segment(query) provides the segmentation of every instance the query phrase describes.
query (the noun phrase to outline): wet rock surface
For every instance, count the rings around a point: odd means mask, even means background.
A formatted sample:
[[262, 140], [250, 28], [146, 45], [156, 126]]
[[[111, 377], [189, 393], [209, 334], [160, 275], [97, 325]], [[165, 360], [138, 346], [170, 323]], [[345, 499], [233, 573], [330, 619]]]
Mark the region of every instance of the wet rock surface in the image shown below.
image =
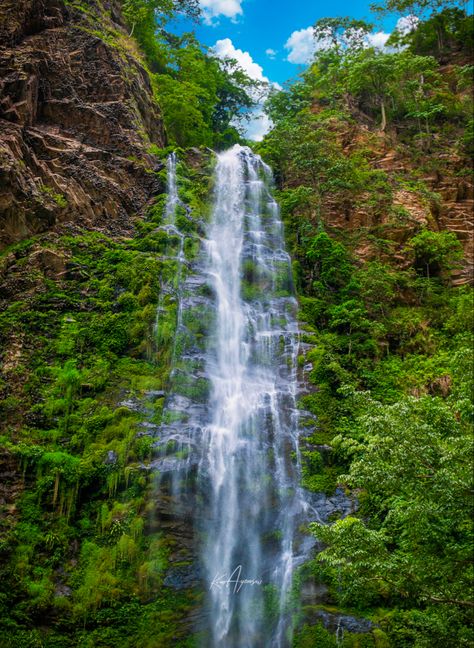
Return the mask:
[[201, 584], [201, 575], [199, 567], [197, 564], [191, 564], [187, 565], [178, 565], [171, 568], [164, 580], [164, 585], [177, 590], [185, 589], [196, 586]]
[[313, 510], [317, 513], [317, 521], [325, 524], [337, 519], [341, 519], [355, 512], [357, 508], [357, 500], [352, 496], [347, 495], [342, 488], [338, 487], [332, 495], [328, 495], [324, 493], [308, 493], [307, 497]]
[[346, 614], [340, 614], [322, 609], [312, 610], [308, 617], [315, 622], [320, 622], [328, 630], [335, 633], [340, 639], [343, 635], [343, 631], [359, 634], [368, 633], [374, 628], [374, 624], [370, 620], [359, 618]]

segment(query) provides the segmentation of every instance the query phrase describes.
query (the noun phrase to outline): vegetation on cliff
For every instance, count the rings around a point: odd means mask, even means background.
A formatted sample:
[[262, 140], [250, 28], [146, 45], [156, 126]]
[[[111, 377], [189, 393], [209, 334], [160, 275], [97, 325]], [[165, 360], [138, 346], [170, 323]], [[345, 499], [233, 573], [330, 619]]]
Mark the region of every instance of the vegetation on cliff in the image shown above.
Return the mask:
[[[51, 237], [46, 254], [47, 236], [9, 247], [2, 259], [15, 258], [10, 277], [23, 287], [18, 299], [5, 308], [0, 319], [0, 332], [4, 349], [4, 373], [9, 389], [1, 404], [6, 433], [1, 439], [5, 459], [18, 471], [13, 486], [18, 489], [16, 501], [4, 505], [2, 521], [0, 606], [2, 611], [2, 646], [148, 646], [185, 645], [192, 632], [184, 619], [196, 601], [194, 591], [176, 591], [163, 584], [171, 553], [176, 551], [176, 539], [157, 524], [153, 509], [153, 480], [145, 467], [151, 458], [153, 438], [146, 434], [147, 426], [160, 424], [164, 392], [167, 388], [176, 318], [176, 299], [170, 294], [163, 300], [163, 286], [176, 282], [178, 241], [161, 229], [164, 205], [161, 195], [139, 224], [134, 238], [114, 238], [97, 232]], [[193, 211], [186, 223], [184, 248], [188, 259], [192, 258], [198, 224], [204, 210], [202, 201], [208, 192], [208, 178], [180, 164], [184, 196]], [[41, 243], [37, 268], [31, 269], [28, 255]], [[60, 263], [60, 268], [40, 264], [43, 257]], [[160, 305], [160, 323], [156, 327], [156, 312]]]
[[144, 53], [152, 78], [158, 102], [161, 106], [170, 144], [181, 146], [207, 146], [217, 148], [228, 147], [240, 140], [241, 134], [236, 126], [243, 115], [243, 111], [255, 105], [255, 92], [259, 84], [250, 79], [235, 61], [229, 59], [224, 65], [214, 57], [208, 48], [204, 48], [191, 33], [178, 37], [166, 31], [166, 21], [178, 11], [194, 18], [199, 17], [199, 3], [195, 0], [126, 0], [123, 4], [124, 15]]
[[[472, 398], [473, 295], [468, 283], [471, 268], [462, 274], [463, 244], [469, 260], [470, 247], [446, 205], [443, 183], [471, 192], [464, 208], [466, 222], [472, 205], [469, 155], [472, 151], [472, 100], [470, 47], [473, 20], [457, 7], [448, 7], [422, 21], [414, 32], [391, 35], [392, 51], [381, 51], [364, 46], [364, 31], [371, 27], [346, 18], [321, 20], [315, 27], [316, 35], [331, 36], [334, 45], [317, 53], [311, 66], [294, 85], [270, 97], [267, 107], [275, 126], [258, 148], [278, 174], [282, 208], [293, 259], [307, 341], [315, 346], [306, 355], [315, 392], [303, 398], [303, 406], [314, 414], [316, 430], [305, 440], [303, 484], [311, 490], [332, 492], [338, 483], [350, 488], [359, 500], [359, 512], [329, 526], [313, 525], [312, 531], [325, 546], [309, 570], [318, 581], [330, 585], [326, 603], [370, 617], [379, 625], [373, 639], [379, 646], [469, 646], [472, 641], [472, 470]], [[305, 626], [296, 645], [310, 647], [321, 640], [323, 630]], [[336, 645], [335, 638], [325, 637], [323, 645]]]
[[[2, 63], [10, 72], [9, 83], [2, 78], [1, 140], [2, 194], [2, 224], [0, 341], [2, 353], [0, 467], [4, 483], [0, 488], [0, 611], [0, 646], [183, 646], [191, 643], [194, 629], [189, 617], [200, 601], [192, 586], [175, 587], [164, 581], [172, 566], [178, 573], [192, 562], [192, 549], [181, 546], [179, 532], [156, 520], [157, 499], [149, 466], [153, 450], [152, 431], [159, 427], [169, 376], [177, 319], [176, 281], [187, 270], [179, 268], [180, 237], [163, 227], [167, 145], [227, 146], [240, 138], [232, 119], [253, 103], [249, 93], [255, 86], [232, 62], [220, 66], [190, 34], [178, 39], [164, 30], [175, 10], [193, 9], [193, 2], [102, 3], [65, 1], [50, 19], [48, 6], [33, 7], [32, 14], [8, 6], [0, 21], [0, 33], [6, 33], [16, 49], [1, 51]], [[176, 224], [182, 233], [185, 263], [191, 262], [198, 249], [209, 196], [208, 152], [180, 151], [179, 186], [184, 208], [177, 209]], [[23, 103], [24, 90], [39, 77], [44, 90]], [[31, 58], [38, 49], [45, 55], [41, 67]]]
[[[345, 636], [342, 646], [390, 647], [470, 646], [473, 641], [471, 611], [472, 483], [469, 463], [472, 455], [472, 289], [467, 285], [472, 261], [465, 223], [473, 198], [468, 158], [473, 152], [471, 18], [451, 2], [425, 18], [413, 32], [393, 34], [388, 52], [364, 46], [368, 25], [347, 18], [319, 21], [315, 33], [332, 37], [335, 46], [319, 51], [308, 70], [284, 91], [272, 94], [266, 106], [274, 127], [257, 149], [274, 169], [304, 326], [303, 339], [312, 346], [304, 358], [314, 390], [301, 403], [315, 417], [302, 442], [304, 487], [330, 493], [340, 484], [358, 498], [358, 513], [328, 526], [310, 528], [325, 548], [300, 574], [328, 589], [324, 605], [302, 610], [295, 648], [335, 646], [339, 639], [311, 620], [317, 613], [362, 615], [375, 622], [370, 634]], [[75, 30], [113, 50], [128, 93], [138, 92], [140, 74], [147, 80], [146, 103], [163, 119], [167, 134], [154, 132], [137, 108], [133, 146], [116, 154], [127, 174], [136, 173], [146, 188], [126, 211], [134, 215], [122, 226], [108, 213], [90, 223], [62, 221], [4, 249], [0, 258], [3, 290], [0, 332], [2, 351], [0, 466], [5, 484], [1, 491], [0, 544], [0, 645], [5, 647], [136, 646], [143, 648], [195, 645], [191, 615], [201, 600], [193, 587], [172, 588], [166, 578], [169, 566], [187, 567], [193, 553], [178, 551], [174, 529], [159, 527], [153, 515], [153, 483], [145, 466], [152, 454], [152, 439], [143, 431], [161, 422], [163, 391], [167, 389], [177, 313], [176, 299], [163, 288], [176, 282], [178, 239], [162, 229], [165, 146], [225, 148], [241, 138], [237, 121], [253, 105], [259, 89], [233, 62], [219, 63], [189, 33], [179, 38], [167, 32], [167, 20], [177, 9], [196, 15], [194, 0], [126, 0], [119, 11], [73, 0], [64, 4]], [[209, 159], [204, 151], [181, 150], [179, 170], [181, 198], [191, 211], [177, 214], [187, 261], [193, 259], [209, 192]], [[44, 183], [31, 209], [39, 214], [67, 213], [78, 194]], [[94, 144], [110, 168], [112, 128], [103, 114], [93, 132], [108, 135]], [[402, 0], [390, 0], [385, 9], [404, 9]], [[126, 174], [122, 170], [112, 184], [114, 191]], [[96, 194], [91, 193], [91, 209], [98, 213]]]

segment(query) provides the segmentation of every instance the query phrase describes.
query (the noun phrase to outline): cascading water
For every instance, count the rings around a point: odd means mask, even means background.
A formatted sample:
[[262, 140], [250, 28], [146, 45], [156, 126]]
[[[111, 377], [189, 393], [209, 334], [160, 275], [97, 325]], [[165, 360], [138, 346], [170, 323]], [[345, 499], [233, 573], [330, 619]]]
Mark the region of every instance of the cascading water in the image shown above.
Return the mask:
[[[205, 583], [207, 631], [204, 644], [216, 648], [283, 648], [290, 645], [292, 575], [299, 556], [305, 555], [307, 547], [297, 547], [296, 529], [306, 517], [307, 506], [299, 482], [297, 387], [296, 371], [298, 347], [297, 304], [293, 291], [290, 259], [285, 249], [278, 207], [271, 194], [271, 170], [247, 147], [236, 146], [218, 156], [214, 174], [214, 204], [199, 258], [188, 267], [179, 294], [175, 360], [156, 447], [158, 456], [154, 463], [165, 500], [174, 502], [175, 514], [182, 519], [193, 517], [198, 540], [201, 581]], [[168, 160], [168, 205], [165, 213], [169, 226], [175, 227], [171, 217], [179, 203], [176, 182], [176, 158]]]
[[207, 581], [213, 646], [243, 648], [277, 647], [287, 645], [285, 609], [292, 582], [295, 524], [304, 506], [298, 484], [297, 412], [296, 407], [297, 306], [292, 289], [290, 258], [285, 251], [281, 224], [277, 205], [269, 192], [271, 171], [250, 149], [236, 146], [218, 157], [215, 175], [215, 203], [207, 240], [209, 278], [216, 296], [215, 330], [208, 343], [207, 370], [211, 382], [210, 421], [204, 436], [200, 468], [201, 484], [209, 487], [202, 514], [204, 519], [203, 559]]
[[176, 209], [180, 202], [178, 193], [177, 178], [177, 154], [173, 152], [167, 157], [167, 200], [165, 210], [165, 219], [174, 224], [175, 220]]
[[[165, 285], [161, 282], [160, 296], [155, 323], [155, 338], [159, 338], [160, 314], [164, 311], [163, 302], [163, 297], [174, 292], [177, 309], [177, 329], [180, 325], [182, 316], [181, 302], [177, 293], [181, 284], [183, 268], [186, 261], [184, 253], [184, 244], [185, 238], [182, 232], [176, 227], [176, 210], [180, 206], [186, 209], [179, 198], [177, 180], [177, 164], [178, 160], [175, 152], [172, 152], [167, 159], [167, 197], [164, 215], [164, 223], [158, 228], [167, 233], [171, 240], [178, 240], [177, 253], [173, 250], [176, 246], [171, 245], [171, 251], [168, 251], [167, 257], [176, 261], [176, 272], [172, 281]], [[175, 343], [173, 346], [173, 360], [175, 355]]]

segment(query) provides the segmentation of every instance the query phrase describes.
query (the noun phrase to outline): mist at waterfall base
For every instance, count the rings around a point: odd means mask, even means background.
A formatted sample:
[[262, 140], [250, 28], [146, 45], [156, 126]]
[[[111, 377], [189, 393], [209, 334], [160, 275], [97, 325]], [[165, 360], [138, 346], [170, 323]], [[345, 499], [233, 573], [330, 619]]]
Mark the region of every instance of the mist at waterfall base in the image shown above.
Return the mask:
[[[237, 145], [218, 155], [214, 172], [214, 193], [212, 214], [201, 242], [200, 258], [189, 268], [180, 291], [175, 362], [164, 412], [166, 422], [161, 429], [162, 456], [154, 465], [162, 480], [167, 476], [171, 497], [184, 508], [194, 501], [187, 514], [194, 517], [205, 597], [207, 623], [205, 645], [222, 648], [283, 648], [291, 644], [292, 613], [294, 609], [293, 580], [295, 567], [307, 549], [297, 540], [297, 529], [306, 516], [307, 504], [299, 484], [298, 413], [296, 404], [298, 339], [297, 304], [293, 291], [290, 256], [286, 252], [278, 206], [271, 194], [272, 174], [268, 166], [248, 148]], [[175, 233], [174, 212], [180, 203], [176, 181], [176, 156], [168, 159], [168, 200], [165, 226]], [[206, 325], [205, 341], [198, 343], [186, 327], [186, 318], [204, 317]], [[193, 398], [181, 388], [188, 380], [206, 383], [205, 397]], [[176, 254], [180, 268], [184, 262], [181, 245]], [[175, 452], [173, 456], [166, 450], [172, 441]]]

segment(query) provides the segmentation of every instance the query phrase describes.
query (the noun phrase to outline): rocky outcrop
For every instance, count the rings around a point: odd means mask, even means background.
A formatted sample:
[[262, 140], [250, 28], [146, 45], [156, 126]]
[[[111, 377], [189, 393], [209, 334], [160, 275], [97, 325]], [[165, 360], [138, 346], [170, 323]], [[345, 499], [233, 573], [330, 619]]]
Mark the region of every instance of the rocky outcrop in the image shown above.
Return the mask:
[[[438, 231], [446, 230], [454, 233], [463, 247], [464, 255], [462, 266], [452, 271], [452, 283], [457, 286], [474, 281], [474, 229], [473, 225], [474, 187], [472, 176], [467, 173], [470, 169], [470, 164], [466, 157], [461, 157], [454, 148], [443, 154], [427, 154], [427, 158], [437, 156], [436, 172], [421, 174], [417, 172], [423, 165], [414, 161], [412, 153], [402, 143], [395, 130], [387, 132], [377, 131], [375, 124], [367, 124], [361, 119], [341, 127], [339, 123], [335, 129], [344, 152], [348, 155], [363, 148], [370, 152], [370, 167], [384, 172], [392, 189], [391, 203], [383, 204], [376, 210], [364, 200], [372, 194], [349, 197], [343, 201], [336, 195], [324, 196], [324, 219], [329, 228], [358, 235], [357, 256], [365, 260], [380, 256], [380, 251], [362, 234], [378, 228], [383, 229], [383, 238], [393, 244], [388, 252], [388, 259], [408, 266], [410, 262], [402, 252], [405, 243], [423, 227]], [[416, 183], [404, 183], [399, 180], [408, 177], [412, 170], [417, 170]]]
[[[454, 233], [463, 247], [464, 255], [462, 267], [453, 271], [452, 276], [454, 286], [472, 282], [474, 278], [474, 218], [473, 214], [474, 204], [474, 187], [471, 176], [462, 172], [466, 170], [466, 160], [461, 158], [454, 151], [445, 156], [445, 172], [438, 172], [420, 177], [436, 199], [422, 201], [412, 192], [400, 192], [394, 199], [394, 203], [404, 208], [411, 215], [414, 226], [423, 225], [438, 231], [446, 230]], [[396, 155], [392, 150], [378, 162], [378, 166], [390, 174], [409, 165], [402, 155]]]
[[[474, 187], [471, 176], [464, 176], [460, 174], [456, 177], [437, 175], [426, 179], [432, 188], [440, 197], [439, 205], [434, 205], [432, 212], [439, 229], [453, 232], [463, 246], [464, 254], [463, 267], [453, 272], [453, 284], [458, 285], [473, 281], [474, 277]], [[460, 160], [453, 157], [451, 163], [454, 171], [462, 171], [462, 165]]]
[[113, 3], [95, 4], [93, 0], [77, 5], [54, 0], [0, 0], [0, 75], [0, 249], [14, 242], [65, 223], [123, 234], [130, 230], [133, 216], [142, 211], [157, 189], [156, 160], [149, 152], [150, 144], [165, 145], [165, 137], [158, 107], [154, 99], [149, 76], [121, 21], [119, 12]]

